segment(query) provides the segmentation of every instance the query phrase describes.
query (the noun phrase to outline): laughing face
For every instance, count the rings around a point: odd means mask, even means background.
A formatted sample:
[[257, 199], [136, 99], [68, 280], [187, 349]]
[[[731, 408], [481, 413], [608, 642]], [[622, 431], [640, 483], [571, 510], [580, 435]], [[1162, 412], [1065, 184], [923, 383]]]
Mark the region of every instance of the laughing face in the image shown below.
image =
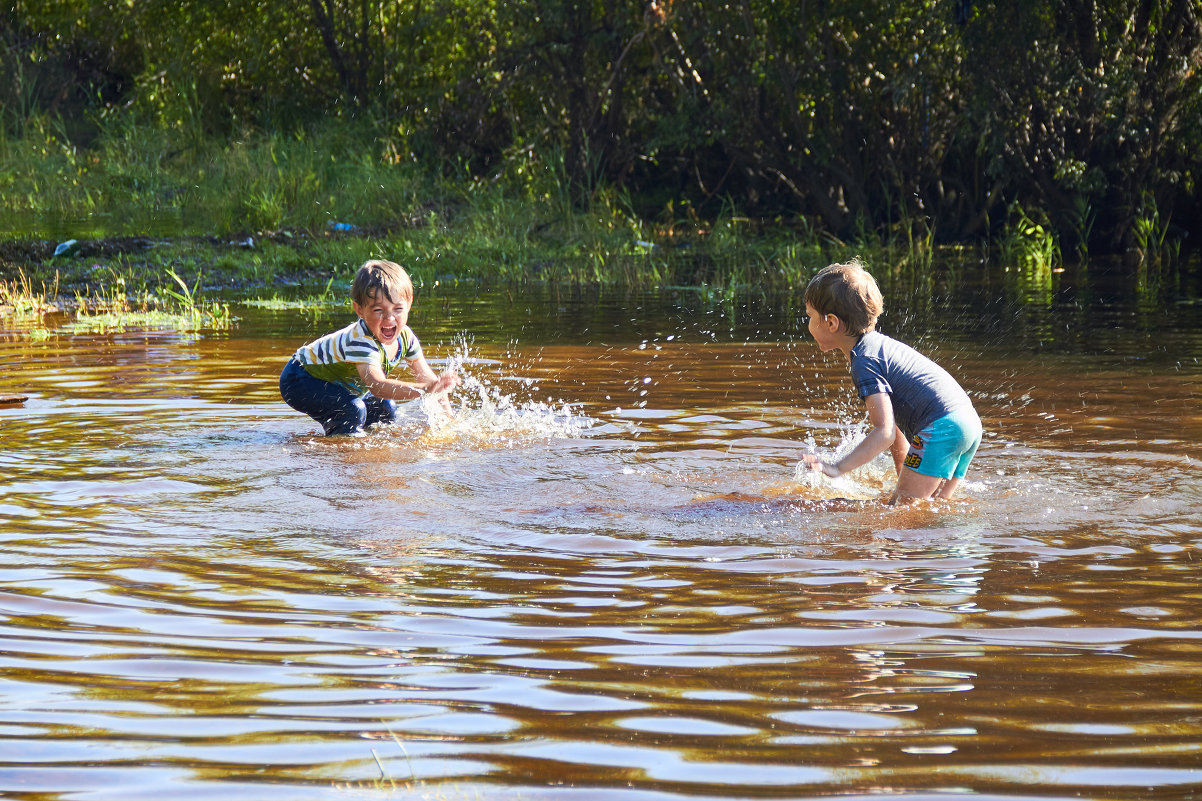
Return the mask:
[[369, 296], [366, 304], [353, 303], [355, 311], [363, 320], [374, 337], [382, 344], [389, 355], [395, 354], [399, 332], [406, 324], [411, 305], [409, 301], [391, 299], [381, 291]]

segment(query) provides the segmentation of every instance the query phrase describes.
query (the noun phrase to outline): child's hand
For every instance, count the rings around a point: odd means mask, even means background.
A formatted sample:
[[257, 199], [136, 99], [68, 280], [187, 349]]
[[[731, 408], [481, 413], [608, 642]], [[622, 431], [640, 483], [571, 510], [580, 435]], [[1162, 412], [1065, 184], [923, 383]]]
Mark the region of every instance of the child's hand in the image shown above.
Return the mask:
[[820, 471], [825, 475], [831, 478], [837, 478], [842, 472], [836, 467], [820, 460], [816, 454], [810, 453], [806, 453], [802, 455], [802, 460], [810, 470]]
[[448, 392], [461, 384], [457, 374], [453, 371], [447, 371], [429, 384], [426, 389], [427, 392], [433, 394]]

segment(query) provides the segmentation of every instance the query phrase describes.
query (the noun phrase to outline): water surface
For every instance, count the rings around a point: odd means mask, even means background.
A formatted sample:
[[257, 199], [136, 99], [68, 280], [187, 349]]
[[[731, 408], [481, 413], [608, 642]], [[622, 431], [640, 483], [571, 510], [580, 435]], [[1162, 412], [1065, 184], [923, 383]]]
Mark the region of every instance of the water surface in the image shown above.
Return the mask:
[[414, 402], [398, 424], [356, 439], [328, 440], [278, 399], [278, 368], [297, 345], [344, 322], [343, 312], [235, 310], [241, 321], [229, 332], [138, 331], [32, 339], [19, 319], [0, 329], [0, 389], [32, 396], [23, 406], [0, 408], [0, 795], [25, 799], [247, 798], [659, 799], [856, 797], [1187, 798], [1202, 794], [1202, 484], [1196, 446], [1202, 436], [1202, 345], [1197, 307], [1183, 303], [1150, 320], [1106, 297], [1065, 320], [1064, 311], [947, 295], [898, 302], [881, 327], [934, 353], [973, 392], [988, 434], [960, 499], [938, 508], [890, 509], [879, 505], [894, 476], [885, 462], [833, 483], [797, 473], [801, 451], [846, 446], [863, 417], [841, 357], [817, 352], [787, 304], [709, 305], [686, 293], [613, 297], [574, 293], [519, 295], [471, 290], [420, 296], [413, 324], [435, 362], [456, 361], [468, 378], [455, 421], [438, 420]]

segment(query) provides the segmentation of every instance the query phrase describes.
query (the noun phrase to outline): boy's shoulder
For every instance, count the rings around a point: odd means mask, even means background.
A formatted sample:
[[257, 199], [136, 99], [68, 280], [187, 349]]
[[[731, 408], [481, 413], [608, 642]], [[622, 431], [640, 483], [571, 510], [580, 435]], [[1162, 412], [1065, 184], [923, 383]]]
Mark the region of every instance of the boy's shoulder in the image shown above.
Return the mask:
[[892, 336], [883, 333], [875, 329], [873, 329], [863, 334], [857, 347], [862, 347], [866, 350], [885, 350], [894, 348], [912, 351], [917, 349], [905, 342]]
[[870, 360], [912, 365], [911, 369], [916, 366], [928, 362], [929, 358], [909, 344], [873, 329], [864, 334], [851, 352], [853, 366], [858, 361]]
[[873, 329], [861, 335], [859, 340], [852, 350], [852, 354], [863, 356], [878, 354], [889, 349], [895, 345], [901, 345], [905, 344]]

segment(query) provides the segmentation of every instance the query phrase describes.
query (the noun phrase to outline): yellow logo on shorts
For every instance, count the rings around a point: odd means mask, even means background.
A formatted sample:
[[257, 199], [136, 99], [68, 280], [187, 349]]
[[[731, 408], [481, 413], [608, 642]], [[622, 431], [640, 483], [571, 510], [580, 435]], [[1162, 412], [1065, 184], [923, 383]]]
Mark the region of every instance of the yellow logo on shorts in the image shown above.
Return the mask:
[[922, 457], [915, 453], [909, 453], [904, 460], [904, 465], [912, 469], [916, 469], [921, 465]]
[[923, 448], [924, 444], [922, 438], [918, 435], [912, 436], [910, 441], [913, 446], [919, 448]]

